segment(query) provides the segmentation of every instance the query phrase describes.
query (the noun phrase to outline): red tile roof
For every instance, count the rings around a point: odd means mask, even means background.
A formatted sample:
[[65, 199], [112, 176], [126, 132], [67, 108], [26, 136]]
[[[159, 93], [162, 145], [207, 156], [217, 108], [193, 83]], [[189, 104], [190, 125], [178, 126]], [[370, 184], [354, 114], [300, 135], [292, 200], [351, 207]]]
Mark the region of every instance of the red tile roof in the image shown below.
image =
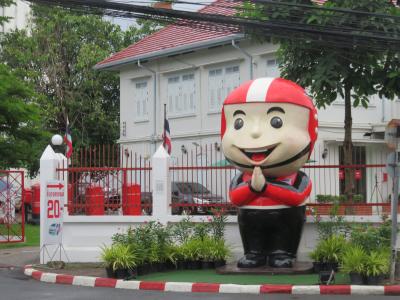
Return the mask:
[[[96, 67], [101, 68], [107, 65], [113, 65], [128, 59], [134, 60], [137, 57], [167, 49], [172, 49], [177, 47], [206, 41], [215, 40], [234, 34], [234, 32], [223, 31], [219, 32], [198, 28], [194, 28], [172, 24], [172, 25], [167, 26], [151, 35], [148, 36], [138, 42], [115, 54], [97, 64]], [[213, 3], [203, 8], [198, 12], [211, 14], [234, 15], [236, 11], [234, 8], [234, 3], [229, 0], [218, 0]]]
[[[219, 32], [200, 28], [194, 28], [172, 24], [148, 36], [136, 43], [114, 54], [97, 64], [95, 68], [104, 68], [108, 66], [112, 66], [131, 60], [164, 50], [170, 50], [178, 47], [209, 41], [216, 40], [235, 34], [235, 32], [223, 31]], [[228, 16], [234, 15], [236, 11], [234, 7], [238, 4], [231, 0], [216, 0], [216, 1], [200, 10], [199, 10], [200, 13], [217, 14]], [[317, 4], [323, 5], [327, 0], [312, 0]], [[393, 2], [395, 6], [398, 0], [387, 0]]]

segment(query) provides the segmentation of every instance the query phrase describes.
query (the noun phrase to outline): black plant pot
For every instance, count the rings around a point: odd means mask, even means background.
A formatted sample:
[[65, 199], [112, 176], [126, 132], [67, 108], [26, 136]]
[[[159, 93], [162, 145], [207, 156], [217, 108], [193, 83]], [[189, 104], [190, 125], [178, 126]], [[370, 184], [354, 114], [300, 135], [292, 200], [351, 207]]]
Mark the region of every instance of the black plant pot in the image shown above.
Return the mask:
[[338, 263], [334, 262], [313, 262], [313, 266], [315, 274], [316, 273], [318, 273], [322, 271], [329, 271], [333, 270], [336, 272], [337, 272], [339, 267]]
[[226, 265], [226, 261], [224, 260], [218, 260], [214, 262], [215, 269], [216, 268], [221, 267]]
[[189, 261], [188, 264], [188, 269], [195, 270], [201, 269], [201, 261]]
[[158, 271], [158, 263], [150, 263], [149, 272], [150, 273], [154, 273]]
[[130, 275], [129, 269], [116, 269], [115, 272], [115, 278], [118, 279], [126, 279], [131, 276]]
[[365, 280], [364, 276], [358, 273], [349, 273], [349, 277], [350, 277], [351, 284], [356, 285], [361, 285], [365, 284], [366, 280]]
[[137, 269], [137, 274], [140, 276], [145, 275], [150, 273], [150, 265], [148, 263], [144, 263], [144, 264], [138, 266]]
[[381, 275], [373, 276], [367, 276], [366, 279], [366, 283], [369, 285], [380, 285], [382, 282], [384, 278], [384, 276], [382, 273]]
[[112, 268], [111, 266], [107, 266], [109, 267], [105, 267], [107, 276], [109, 278], [115, 278], [115, 273]]
[[202, 261], [202, 269], [214, 269], [215, 267], [215, 265], [213, 261]]
[[183, 270], [187, 269], [187, 261], [178, 261], [177, 264], [177, 269], [179, 270]]
[[324, 270], [320, 270], [319, 275], [319, 283], [324, 285], [328, 284], [328, 282], [329, 280], [329, 283], [333, 283], [335, 279], [335, 272], [332, 270], [327, 270], [329, 271]]
[[319, 262], [313, 262], [313, 269], [314, 273], [319, 273], [321, 270], [321, 264], [323, 263]]
[[166, 270], [175, 270], [177, 267], [173, 262], [169, 261], [165, 263]]
[[160, 262], [161, 263], [156, 263], [156, 268], [157, 272], [165, 272], [167, 270], [166, 265], [166, 263]]

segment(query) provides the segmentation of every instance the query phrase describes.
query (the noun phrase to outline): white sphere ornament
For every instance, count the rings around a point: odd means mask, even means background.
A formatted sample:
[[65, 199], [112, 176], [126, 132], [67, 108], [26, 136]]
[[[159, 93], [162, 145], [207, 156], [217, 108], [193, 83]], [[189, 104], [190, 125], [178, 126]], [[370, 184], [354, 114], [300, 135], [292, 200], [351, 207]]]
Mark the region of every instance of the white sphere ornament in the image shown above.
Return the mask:
[[58, 146], [62, 145], [63, 141], [63, 139], [61, 135], [57, 134], [56, 134], [52, 136], [51, 141], [52, 145], [57, 146]]

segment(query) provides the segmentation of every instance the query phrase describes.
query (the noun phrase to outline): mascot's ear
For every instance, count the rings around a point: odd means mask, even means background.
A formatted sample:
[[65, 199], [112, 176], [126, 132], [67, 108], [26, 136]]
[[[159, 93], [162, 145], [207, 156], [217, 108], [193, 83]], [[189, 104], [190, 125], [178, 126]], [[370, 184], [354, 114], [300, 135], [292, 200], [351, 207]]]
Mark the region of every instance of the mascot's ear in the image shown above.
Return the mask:
[[224, 110], [224, 106], [222, 109], [221, 116], [221, 132], [220, 136], [221, 134], [221, 139], [222, 139], [226, 130], [226, 122]]

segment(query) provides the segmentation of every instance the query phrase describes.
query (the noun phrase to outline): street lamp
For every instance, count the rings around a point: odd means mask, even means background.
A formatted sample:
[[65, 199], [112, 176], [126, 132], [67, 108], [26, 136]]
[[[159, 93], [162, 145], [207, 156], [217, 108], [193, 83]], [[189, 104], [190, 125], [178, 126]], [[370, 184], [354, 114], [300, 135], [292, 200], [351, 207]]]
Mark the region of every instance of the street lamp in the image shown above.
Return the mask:
[[56, 134], [52, 136], [51, 140], [51, 144], [54, 146], [61, 146], [63, 142], [63, 139], [61, 135], [57, 134]]
[[55, 153], [62, 153], [64, 152], [63, 145], [63, 137], [61, 135], [57, 134], [54, 134], [51, 139], [51, 143], [53, 147]]

